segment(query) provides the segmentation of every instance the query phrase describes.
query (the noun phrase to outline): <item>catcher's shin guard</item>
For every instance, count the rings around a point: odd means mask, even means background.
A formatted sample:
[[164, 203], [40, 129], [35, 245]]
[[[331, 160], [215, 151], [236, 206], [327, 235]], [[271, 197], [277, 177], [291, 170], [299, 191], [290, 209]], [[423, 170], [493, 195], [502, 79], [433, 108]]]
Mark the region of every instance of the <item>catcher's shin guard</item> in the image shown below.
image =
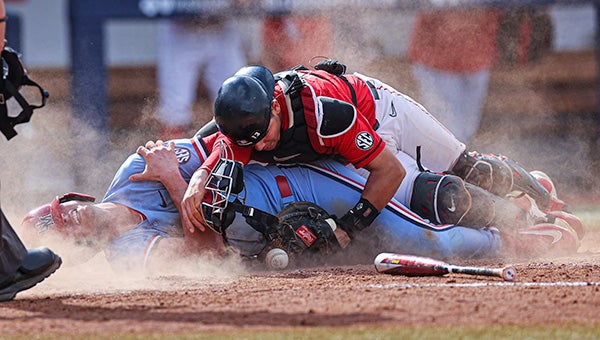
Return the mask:
[[551, 197], [548, 191], [528, 172], [516, 162], [511, 159], [501, 155], [481, 154], [474, 152], [464, 152], [459, 158], [451, 171], [468, 182], [478, 186], [498, 196], [503, 197], [514, 191], [519, 191], [529, 195], [534, 199], [540, 208], [545, 209], [549, 206]]

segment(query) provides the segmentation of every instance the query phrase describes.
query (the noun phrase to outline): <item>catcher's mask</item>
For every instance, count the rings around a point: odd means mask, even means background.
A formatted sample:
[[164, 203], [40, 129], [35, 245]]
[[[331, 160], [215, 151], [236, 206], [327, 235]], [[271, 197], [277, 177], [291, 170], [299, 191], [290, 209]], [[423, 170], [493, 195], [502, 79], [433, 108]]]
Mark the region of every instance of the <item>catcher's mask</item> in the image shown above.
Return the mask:
[[[14, 128], [15, 125], [23, 123], [29, 122], [33, 113], [33, 110], [44, 107], [49, 94], [38, 84], [29, 78], [18, 53], [10, 47], [5, 47], [1, 54], [1, 58], [3, 63], [3, 75], [0, 81], [0, 130], [5, 136], [9, 140], [17, 134]], [[29, 104], [27, 100], [19, 91], [22, 86], [34, 86], [39, 90], [40, 96], [40, 103], [36, 105]], [[8, 116], [7, 101], [13, 97], [23, 110], [16, 116]]]
[[219, 233], [224, 234], [226, 228], [232, 223], [235, 216], [235, 211], [229, 207], [231, 203], [229, 197], [237, 199], [238, 194], [243, 190], [243, 174], [241, 162], [221, 158], [211, 173], [205, 187], [208, 193], [208, 197], [203, 201], [201, 210], [204, 219], [210, 228]]
[[210, 228], [224, 236], [226, 228], [233, 222], [235, 216], [235, 211], [230, 207], [232, 199], [237, 201], [239, 195], [244, 188], [242, 163], [234, 160], [233, 150], [225, 142], [220, 141], [220, 158], [210, 174], [205, 187], [207, 194], [201, 205], [201, 212], [204, 219]]

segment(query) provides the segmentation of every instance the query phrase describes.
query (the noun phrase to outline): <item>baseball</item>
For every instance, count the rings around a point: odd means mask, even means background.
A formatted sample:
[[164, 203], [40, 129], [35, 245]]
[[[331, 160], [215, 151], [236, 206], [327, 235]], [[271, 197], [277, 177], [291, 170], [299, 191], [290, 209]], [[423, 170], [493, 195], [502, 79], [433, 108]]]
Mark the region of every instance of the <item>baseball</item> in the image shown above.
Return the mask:
[[284, 269], [288, 266], [289, 262], [289, 257], [287, 253], [282, 249], [278, 248], [274, 248], [269, 250], [265, 258], [267, 266], [271, 269], [280, 270]]

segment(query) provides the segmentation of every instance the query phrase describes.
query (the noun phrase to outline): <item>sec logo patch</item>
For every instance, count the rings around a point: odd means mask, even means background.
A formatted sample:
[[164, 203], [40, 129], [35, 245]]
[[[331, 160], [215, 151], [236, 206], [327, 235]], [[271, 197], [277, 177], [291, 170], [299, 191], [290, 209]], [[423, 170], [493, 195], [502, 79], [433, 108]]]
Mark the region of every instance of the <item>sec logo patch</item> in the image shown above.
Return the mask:
[[183, 164], [187, 163], [190, 159], [191, 156], [190, 151], [189, 149], [183, 147], [179, 147], [175, 149], [176, 156], [179, 164]]
[[373, 136], [368, 132], [363, 131], [358, 134], [355, 141], [357, 147], [361, 150], [368, 150], [373, 146], [374, 140]]

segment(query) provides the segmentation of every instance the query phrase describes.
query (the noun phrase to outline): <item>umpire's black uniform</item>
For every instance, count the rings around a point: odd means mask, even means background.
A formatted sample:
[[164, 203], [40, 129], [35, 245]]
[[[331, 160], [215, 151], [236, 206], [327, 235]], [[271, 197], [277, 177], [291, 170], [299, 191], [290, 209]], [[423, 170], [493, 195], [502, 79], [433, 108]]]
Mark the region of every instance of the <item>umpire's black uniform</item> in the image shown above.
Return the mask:
[[59, 268], [62, 262], [61, 258], [56, 254], [46, 247], [42, 247], [34, 249], [27, 249], [21, 241], [1, 210], [0, 208], [1, 221], [0, 226], [0, 302], [4, 301], [8, 301], [14, 298], [18, 292], [31, 288], [46, 278]]
[[[1, 220], [0, 225], [0, 278], [4, 278], [14, 275], [27, 255], [27, 250], [12, 227], [9, 223], [0, 207]], [[5, 280], [0, 279], [0, 283]]]
[[[18, 292], [32, 287], [50, 275], [59, 268], [62, 262], [61, 258], [49, 249], [45, 247], [34, 249], [26, 249], [0, 208], [0, 302], [13, 299]], [[29, 122], [34, 109], [40, 108], [45, 105], [48, 94], [41, 86], [29, 78], [17, 52], [2, 44], [0, 63], [0, 71], [4, 71], [0, 76], [0, 132], [9, 140], [17, 134], [13, 126], [19, 124]], [[33, 86], [39, 89], [41, 97], [41, 105], [31, 105], [18, 90], [23, 86]], [[12, 96], [23, 110], [16, 116], [9, 116], [6, 103]], [[0, 0], [0, 23], [5, 25], [6, 19], [4, 1]], [[4, 33], [0, 37], [4, 42]]]

